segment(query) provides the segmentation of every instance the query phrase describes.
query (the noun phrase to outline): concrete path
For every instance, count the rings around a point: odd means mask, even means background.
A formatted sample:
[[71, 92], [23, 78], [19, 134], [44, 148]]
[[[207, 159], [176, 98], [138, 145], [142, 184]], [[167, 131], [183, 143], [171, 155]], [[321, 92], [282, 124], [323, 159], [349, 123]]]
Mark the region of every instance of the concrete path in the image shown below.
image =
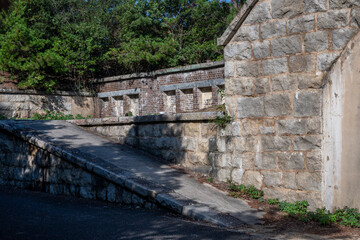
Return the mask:
[[[23, 128], [35, 132], [38, 137], [53, 145], [75, 150], [89, 154], [97, 157], [116, 167], [113, 171], [125, 170], [136, 176], [171, 189], [177, 194], [201, 204], [192, 207], [188, 205], [187, 210], [187, 216], [191, 216], [191, 212], [200, 212], [205, 215], [204, 220], [208, 220], [212, 218], [213, 210], [232, 216], [230, 225], [247, 224], [254, 224], [261, 223], [261, 219], [264, 213], [253, 209], [243, 200], [228, 197], [225, 193], [214, 188], [209, 185], [202, 184], [189, 176], [166, 165], [157, 161], [151, 157], [140, 152], [112, 142], [106, 139], [90, 133], [70, 123], [62, 121], [11, 121], [11, 125], [19, 129]], [[226, 219], [223, 218], [218, 220], [221, 225], [227, 226]], [[234, 224], [234, 219], [238, 220]], [[209, 218], [205, 217], [208, 213]]]

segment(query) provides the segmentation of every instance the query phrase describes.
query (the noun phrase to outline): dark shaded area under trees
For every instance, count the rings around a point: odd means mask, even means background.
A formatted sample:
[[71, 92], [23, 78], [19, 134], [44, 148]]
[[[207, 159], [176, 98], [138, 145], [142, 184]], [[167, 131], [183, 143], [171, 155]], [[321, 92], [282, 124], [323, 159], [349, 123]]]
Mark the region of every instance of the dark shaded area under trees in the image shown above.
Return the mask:
[[69, 83], [75, 91], [86, 88], [91, 78], [147, 71], [164, 68], [204, 62], [210, 60], [214, 61], [222, 59], [222, 48], [217, 46], [216, 40], [224, 31], [243, 1], [203, 0], [188, 1], [184, 0], [148, 0], [144, 1], [130, 0], [13, 0], [10, 7], [7, 11], [3, 10], [0, 16], [0, 70], [10, 73], [22, 88], [29, 88], [51, 90], [62, 88]]

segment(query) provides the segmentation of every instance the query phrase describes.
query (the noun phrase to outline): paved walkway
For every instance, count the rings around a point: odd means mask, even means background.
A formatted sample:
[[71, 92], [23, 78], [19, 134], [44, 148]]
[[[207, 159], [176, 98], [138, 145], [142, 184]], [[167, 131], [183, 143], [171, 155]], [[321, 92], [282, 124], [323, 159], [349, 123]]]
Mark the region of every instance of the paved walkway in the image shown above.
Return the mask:
[[209, 207], [214, 209], [220, 212], [228, 214], [237, 219], [244, 224], [254, 224], [259, 223], [264, 213], [253, 209], [243, 200], [228, 197], [225, 193], [214, 188], [209, 185], [202, 184], [189, 176], [166, 165], [157, 161], [151, 157], [140, 152], [112, 142], [106, 139], [90, 133], [82, 129], [67, 122], [61, 121], [17, 121], [11, 123], [13, 126], [29, 128], [34, 130], [40, 139], [44, 139], [54, 145], [63, 146], [93, 155], [117, 167], [117, 169], [123, 169], [128, 171], [137, 176], [152, 182], [163, 185], [181, 195], [204, 205], [203, 211], [207, 211]]

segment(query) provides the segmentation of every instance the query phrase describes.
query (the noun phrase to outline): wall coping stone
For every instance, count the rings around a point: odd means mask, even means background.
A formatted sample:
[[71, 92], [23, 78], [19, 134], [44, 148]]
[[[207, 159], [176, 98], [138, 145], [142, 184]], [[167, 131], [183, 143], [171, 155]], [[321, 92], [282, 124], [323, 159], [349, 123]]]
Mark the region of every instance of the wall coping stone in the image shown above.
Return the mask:
[[95, 95], [91, 93], [87, 92], [82, 92], [64, 91], [55, 91], [51, 93], [51, 92], [40, 91], [32, 90], [27, 90], [9, 89], [0, 89], [0, 95], [4, 94], [23, 95], [47, 95], [74, 96], [75, 96], [94, 97]]
[[100, 98], [113, 97], [127, 95], [139, 94], [140, 92], [140, 88], [136, 88], [138, 89], [131, 89], [115, 91], [110, 92], [106, 92], [98, 93], [98, 97]]
[[232, 39], [245, 20], [248, 16], [259, 0], [247, 0], [245, 4], [242, 7], [239, 12], [232, 21], [221, 37], [217, 40], [219, 46], [226, 46]]
[[176, 84], [170, 85], [164, 85], [159, 87], [160, 91], [171, 91], [179, 89], [186, 89], [199, 88], [210, 87], [216, 85], [225, 85], [225, 79], [223, 78], [219, 79], [217, 79], [202, 81], [193, 82]]
[[225, 63], [224, 61], [216, 61], [218, 62], [213, 62], [197, 64], [190, 65], [178, 67], [163, 69], [158, 70], [150, 72], [136, 73], [124, 75], [115, 76], [103, 78], [95, 79], [94, 78], [93, 83], [98, 84], [102, 83], [120, 81], [132, 79], [147, 78], [151, 78], [162, 75], [179, 73], [193, 71], [206, 69], [213, 68], [217, 68], [224, 67]]
[[68, 122], [75, 124], [79, 126], [89, 126], [112, 125], [126, 125], [135, 124], [158, 123], [181, 122], [207, 122], [212, 120], [218, 116], [219, 112], [196, 112], [194, 113], [167, 114], [155, 115], [144, 116], [128, 117], [120, 117], [98, 118], [89, 119], [73, 120], [68, 120]]

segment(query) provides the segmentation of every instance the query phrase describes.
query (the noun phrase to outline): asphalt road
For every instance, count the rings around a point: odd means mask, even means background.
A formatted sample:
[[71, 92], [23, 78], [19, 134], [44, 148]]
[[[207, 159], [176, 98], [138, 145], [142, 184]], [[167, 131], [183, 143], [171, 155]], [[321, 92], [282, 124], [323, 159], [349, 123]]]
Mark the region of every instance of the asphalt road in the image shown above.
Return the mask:
[[67, 239], [86, 240], [141, 239], [260, 239], [262, 238], [251, 236], [244, 232], [232, 231], [195, 222], [184, 219], [176, 215], [170, 214], [164, 211], [156, 210], [136, 209], [103, 202], [80, 199], [72, 197], [54, 196], [44, 193], [16, 190], [5, 187], [0, 187], [0, 240], [11, 240], [15, 239], [22, 240], [34, 239], [59, 240]]

